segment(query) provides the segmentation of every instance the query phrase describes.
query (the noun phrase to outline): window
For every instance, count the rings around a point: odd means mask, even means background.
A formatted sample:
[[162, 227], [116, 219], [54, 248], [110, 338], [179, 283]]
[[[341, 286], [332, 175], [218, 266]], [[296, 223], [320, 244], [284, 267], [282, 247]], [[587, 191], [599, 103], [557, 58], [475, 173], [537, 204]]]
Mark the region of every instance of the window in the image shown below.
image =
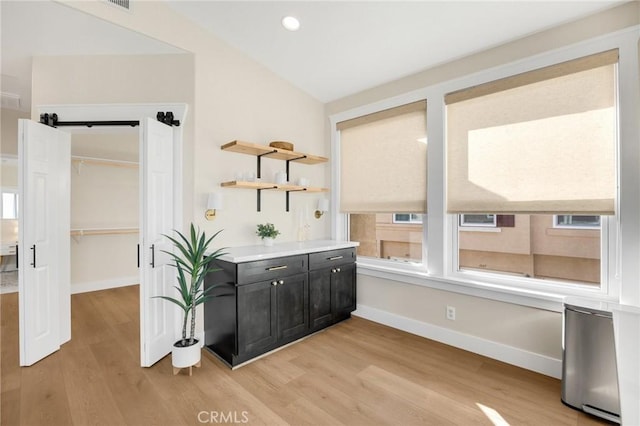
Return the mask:
[[[616, 191], [616, 77], [617, 49], [480, 85], [449, 94], [445, 97], [447, 120], [447, 212], [459, 214], [459, 232], [464, 227], [500, 227], [497, 233], [457, 232], [457, 271], [471, 272], [482, 278], [484, 272], [525, 278], [512, 282], [529, 285], [570, 283], [592, 288], [601, 286], [603, 241], [600, 225], [602, 215], [614, 214]], [[501, 227], [499, 218], [505, 213], [516, 213], [510, 227]], [[494, 214], [476, 214], [484, 210]]]
[[554, 227], [557, 228], [590, 229], [596, 228], [600, 228], [601, 219], [600, 216], [594, 215], [554, 215]]
[[18, 195], [17, 190], [13, 189], [3, 189], [1, 202], [2, 204], [1, 208], [2, 212], [2, 219], [18, 219]]
[[427, 142], [426, 135], [426, 101], [419, 101], [337, 123], [340, 134], [340, 211], [349, 215], [349, 239], [360, 243], [357, 256], [421, 264], [423, 249], [423, 235], [422, 216], [426, 211]]
[[496, 227], [496, 214], [461, 214], [460, 217], [460, 226], [479, 227]]
[[397, 214], [393, 214], [393, 223], [403, 223], [422, 224], [423, 222], [422, 215], [410, 213], [395, 213]]
[[571, 229], [559, 229], [555, 226], [554, 215], [518, 215], [513, 227], [502, 228], [500, 234], [458, 232], [458, 271], [480, 271], [525, 278], [533, 278], [541, 280], [583, 284], [591, 287], [600, 285], [601, 275], [601, 232], [599, 227], [562, 227]]

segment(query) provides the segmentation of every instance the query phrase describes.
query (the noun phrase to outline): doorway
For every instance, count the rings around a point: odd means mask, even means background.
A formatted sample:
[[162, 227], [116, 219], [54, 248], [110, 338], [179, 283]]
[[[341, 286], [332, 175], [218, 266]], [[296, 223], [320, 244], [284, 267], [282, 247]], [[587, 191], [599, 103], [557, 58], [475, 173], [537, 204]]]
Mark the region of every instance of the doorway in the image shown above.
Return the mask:
[[[140, 349], [142, 366], [150, 366], [170, 352], [177, 328], [174, 312], [152, 296], [170, 295], [175, 274], [162, 250], [172, 249], [164, 241], [163, 235], [180, 228], [181, 174], [182, 129], [148, 118], [150, 110], [173, 108], [182, 123], [187, 110], [184, 104], [166, 105], [87, 105], [42, 107], [49, 110], [55, 107], [66, 123], [82, 121], [81, 117], [96, 117], [97, 113], [107, 121], [119, 121], [124, 117], [147, 117], [139, 119], [139, 176], [137, 184], [130, 173], [105, 176], [105, 168], [135, 169], [134, 151], [125, 137], [120, 154], [129, 157], [119, 159], [95, 157], [101, 139], [90, 129], [66, 128], [65, 132], [22, 119], [21, 128], [31, 135], [20, 139], [20, 180], [21, 210], [25, 212], [20, 222], [19, 254], [23, 259], [32, 254], [31, 266], [20, 269], [20, 364], [30, 365], [60, 348], [61, 344], [70, 339], [71, 319], [70, 296], [72, 290], [69, 269], [71, 255], [70, 238], [77, 244], [99, 237], [138, 238], [137, 250], [132, 250], [129, 259], [136, 259], [140, 288]], [[34, 159], [27, 154], [34, 135], [41, 147], [46, 147], [48, 158], [34, 162], [48, 163], [52, 170], [64, 169], [79, 176], [93, 166], [100, 170], [86, 182], [79, 180], [74, 185], [95, 201], [83, 204], [82, 197], [77, 197], [70, 203], [79, 210], [72, 217], [69, 206], [57, 206], [42, 188], [61, 190], [54, 195], [63, 200], [70, 195], [72, 185], [56, 185], [55, 177], [47, 183], [41, 170], [30, 170]], [[124, 194], [130, 206], [135, 204], [135, 198], [139, 199], [138, 230], [134, 225], [135, 211], [117, 211], [127, 206], [117, 205], [99, 211], [100, 203], [122, 191], [123, 185], [138, 187], [139, 198], [135, 193]], [[87, 274], [91, 277], [99, 277], [98, 269], [108, 270], [109, 257], [102, 259], [94, 254], [93, 259], [85, 264], [74, 259], [76, 275]], [[93, 134], [96, 141], [82, 147], [81, 136], [71, 156], [69, 133]], [[57, 143], [42, 144], [47, 139], [67, 140], [66, 156], [61, 168], [56, 162], [65, 156], [50, 150]], [[87, 290], [98, 289], [114, 282], [96, 279]], [[115, 187], [104, 187], [105, 180], [120, 181]], [[46, 148], [32, 149], [42, 154]], [[45, 248], [44, 265], [41, 246]], [[75, 252], [86, 254], [81, 248]], [[123, 242], [112, 242], [116, 247]], [[39, 222], [48, 225], [39, 228]], [[120, 221], [107, 223], [115, 218]], [[74, 229], [68, 226], [74, 221]], [[36, 251], [40, 254], [36, 263]]]

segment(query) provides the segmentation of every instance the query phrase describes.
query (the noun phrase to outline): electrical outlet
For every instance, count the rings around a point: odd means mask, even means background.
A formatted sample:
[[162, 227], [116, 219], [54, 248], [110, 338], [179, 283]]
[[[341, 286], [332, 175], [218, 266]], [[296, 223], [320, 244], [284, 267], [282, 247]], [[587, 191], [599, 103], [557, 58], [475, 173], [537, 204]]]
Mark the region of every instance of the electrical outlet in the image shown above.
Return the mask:
[[456, 308], [452, 306], [447, 306], [446, 309], [446, 318], [449, 320], [455, 320], [456, 318]]

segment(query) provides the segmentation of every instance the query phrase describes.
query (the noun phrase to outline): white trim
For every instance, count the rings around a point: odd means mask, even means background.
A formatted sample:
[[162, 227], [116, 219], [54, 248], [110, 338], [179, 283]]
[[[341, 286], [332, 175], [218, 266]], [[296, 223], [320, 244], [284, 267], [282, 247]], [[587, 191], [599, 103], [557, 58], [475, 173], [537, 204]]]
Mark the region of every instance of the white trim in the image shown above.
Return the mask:
[[402, 316], [378, 309], [358, 304], [356, 310], [353, 315], [398, 329], [407, 332], [465, 350], [558, 379], [562, 377], [562, 360], [538, 354], [518, 348], [467, 334]]
[[71, 294], [75, 294], [109, 289], [134, 285], [139, 285], [140, 280], [138, 276], [129, 276], [120, 278], [105, 280], [84, 282], [80, 283], [71, 283]]

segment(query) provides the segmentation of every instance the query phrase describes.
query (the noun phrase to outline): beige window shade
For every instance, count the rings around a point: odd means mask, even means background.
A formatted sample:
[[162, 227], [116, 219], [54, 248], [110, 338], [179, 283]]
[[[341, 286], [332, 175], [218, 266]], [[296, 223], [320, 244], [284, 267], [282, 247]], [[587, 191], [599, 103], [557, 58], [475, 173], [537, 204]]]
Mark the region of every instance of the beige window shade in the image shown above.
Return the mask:
[[615, 160], [616, 132], [616, 99], [615, 64], [617, 60], [617, 50], [579, 59], [451, 94], [444, 99], [447, 104], [447, 209], [449, 213], [542, 213], [565, 214], [613, 214], [616, 194], [616, 164]]
[[336, 127], [340, 130], [341, 194], [341, 211], [351, 213], [391, 213], [395, 212], [418, 213], [426, 213], [427, 155], [426, 128], [426, 100], [339, 123]]

